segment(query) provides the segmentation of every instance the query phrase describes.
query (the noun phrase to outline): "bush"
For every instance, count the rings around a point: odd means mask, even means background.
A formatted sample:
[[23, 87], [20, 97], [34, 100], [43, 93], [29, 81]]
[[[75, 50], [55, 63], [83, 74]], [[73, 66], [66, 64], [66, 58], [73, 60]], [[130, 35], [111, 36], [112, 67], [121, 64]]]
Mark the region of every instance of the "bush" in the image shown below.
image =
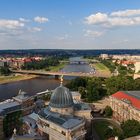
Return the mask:
[[122, 128], [124, 134], [124, 138], [132, 137], [135, 136], [140, 135], [140, 122], [139, 122], [135, 120], [128, 120], [126, 121], [121, 124], [121, 128]]
[[113, 113], [113, 111], [111, 107], [110, 106], [106, 106], [104, 112], [106, 117], [111, 117]]

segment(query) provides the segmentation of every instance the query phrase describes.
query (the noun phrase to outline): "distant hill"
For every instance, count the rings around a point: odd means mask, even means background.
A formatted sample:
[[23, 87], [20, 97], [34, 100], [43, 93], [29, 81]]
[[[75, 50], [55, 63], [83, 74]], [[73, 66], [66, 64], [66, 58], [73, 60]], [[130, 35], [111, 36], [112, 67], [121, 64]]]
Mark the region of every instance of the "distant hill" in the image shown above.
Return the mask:
[[136, 55], [140, 55], [140, 49], [115, 49], [117, 50], [113, 49], [99, 50], [72, 50], [56, 49], [31, 49], [27, 50], [0, 50], [0, 56], [6, 56], [10, 55], [11, 57], [11, 55], [16, 56], [36, 56], [34, 55], [44, 56], [51, 55], [56, 56], [54, 55], [59, 56], [84, 56], [82, 55], [86, 56], [86, 55], [90, 56], [94, 56], [102, 54], [125, 54]]

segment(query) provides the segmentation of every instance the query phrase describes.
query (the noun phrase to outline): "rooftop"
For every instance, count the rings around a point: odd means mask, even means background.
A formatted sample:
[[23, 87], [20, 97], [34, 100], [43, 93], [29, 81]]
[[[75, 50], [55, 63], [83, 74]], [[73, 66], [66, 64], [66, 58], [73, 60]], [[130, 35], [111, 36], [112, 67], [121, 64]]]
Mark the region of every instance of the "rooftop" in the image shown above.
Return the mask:
[[19, 101], [23, 101], [28, 99], [29, 97], [26, 92], [20, 90], [17, 96], [16, 96], [12, 98]]
[[81, 94], [80, 93], [76, 91], [73, 91], [71, 92], [72, 96], [81, 96]]
[[21, 105], [17, 102], [10, 100], [12, 101], [2, 102], [0, 104], [0, 115], [3, 115], [10, 112], [14, 110], [20, 109], [21, 107]]
[[64, 87], [62, 84], [54, 90], [52, 96], [51, 94], [51, 98], [50, 101], [49, 106], [57, 108], [63, 108], [72, 107], [73, 105], [73, 100], [72, 95], [68, 88]]
[[72, 115], [62, 115], [58, 113], [52, 112], [48, 109], [50, 108], [45, 108], [45, 109], [41, 111], [39, 115], [45, 119], [52, 122], [53, 123], [54, 123], [64, 128], [65, 129], [71, 129], [77, 126], [82, 123], [83, 123], [83, 118], [74, 116]]
[[135, 98], [140, 99], [140, 91], [124, 91], [125, 93]]
[[74, 103], [74, 108], [77, 110], [82, 110], [80, 111], [85, 110], [91, 110], [91, 108], [88, 104], [80, 102], [75, 104]]
[[112, 96], [118, 99], [130, 104], [137, 109], [140, 110], [140, 91], [120, 91], [118, 92], [117, 92], [114, 94]]

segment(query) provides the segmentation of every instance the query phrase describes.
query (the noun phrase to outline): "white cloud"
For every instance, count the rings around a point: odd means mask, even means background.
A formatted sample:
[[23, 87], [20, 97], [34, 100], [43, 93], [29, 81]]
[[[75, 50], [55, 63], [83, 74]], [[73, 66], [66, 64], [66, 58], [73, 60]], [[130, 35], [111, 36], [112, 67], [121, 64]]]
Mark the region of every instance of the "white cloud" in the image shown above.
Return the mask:
[[23, 18], [22, 17], [18, 19], [20, 20], [18, 21], [25, 22], [29, 22], [31, 20]]
[[85, 18], [85, 22], [88, 24], [95, 25], [100, 25], [104, 27], [110, 27], [121, 26], [125, 26], [140, 25], [140, 10], [127, 10], [123, 11], [113, 12], [111, 14], [101, 13], [92, 14]]
[[14, 29], [16, 29], [24, 26], [24, 23], [21, 22], [17, 20], [10, 20], [0, 19], [0, 28]]
[[85, 18], [86, 19], [86, 23], [89, 24], [97, 24], [106, 22], [108, 19], [108, 18], [107, 14], [101, 13], [95, 13], [97, 14], [93, 14]]
[[124, 40], [114, 41], [113, 40], [112, 44], [124, 44], [129, 42], [129, 40], [127, 39], [122, 39]]
[[89, 37], [93, 37], [94, 38], [102, 36], [104, 33], [104, 32], [99, 31], [87, 30], [86, 31], [85, 36]]
[[111, 13], [111, 16], [118, 16], [122, 17], [135, 16], [140, 15], [140, 9], [135, 9], [137, 10], [133, 9], [135, 10], [127, 10], [114, 12]]
[[38, 32], [42, 31], [42, 29], [38, 27], [34, 27], [29, 30], [33, 32]]
[[38, 16], [34, 18], [34, 21], [40, 23], [45, 23], [49, 21], [49, 19], [45, 17], [40, 17]]
[[62, 41], [68, 39], [69, 35], [67, 34], [63, 35], [65, 36], [57, 36], [56, 39], [60, 41]]

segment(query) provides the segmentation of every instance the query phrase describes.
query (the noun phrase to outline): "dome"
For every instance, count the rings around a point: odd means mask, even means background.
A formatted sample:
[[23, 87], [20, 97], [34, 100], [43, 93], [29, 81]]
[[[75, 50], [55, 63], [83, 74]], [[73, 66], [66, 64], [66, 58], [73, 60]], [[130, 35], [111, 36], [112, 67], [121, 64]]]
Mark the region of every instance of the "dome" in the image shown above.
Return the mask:
[[65, 108], [73, 106], [73, 100], [71, 92], [68, 90], [70, 89], [68, 89], [62, 85], [61, 85], [55, 89], [51, 97], [49, 105], [52, 107], [59, 108]]

